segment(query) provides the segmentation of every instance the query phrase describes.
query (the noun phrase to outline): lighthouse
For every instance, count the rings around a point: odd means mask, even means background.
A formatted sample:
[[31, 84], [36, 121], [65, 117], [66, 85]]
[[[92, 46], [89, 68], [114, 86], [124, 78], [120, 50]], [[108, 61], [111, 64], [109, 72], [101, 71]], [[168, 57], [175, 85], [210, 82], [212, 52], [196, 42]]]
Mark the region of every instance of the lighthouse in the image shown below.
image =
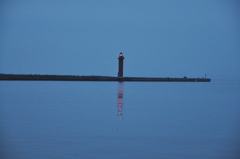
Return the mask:
[[123, 77], [123, 63], [124, 57], [122, 53], [122, 51], [119, 55], [118, 60], [119, 60], [118, 73], [118, 77]]

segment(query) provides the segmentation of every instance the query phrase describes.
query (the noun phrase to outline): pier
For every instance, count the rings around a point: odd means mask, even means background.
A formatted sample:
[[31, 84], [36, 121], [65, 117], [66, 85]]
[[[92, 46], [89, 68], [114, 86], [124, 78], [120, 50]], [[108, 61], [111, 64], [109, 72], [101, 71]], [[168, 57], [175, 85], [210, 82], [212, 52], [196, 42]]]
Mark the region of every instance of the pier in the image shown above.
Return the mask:
[[121, 81], [135, 82], [209, 82], [212, 80], [208, 78], [189, 78], [185, 77], [181, 78], [172, 78], [166, 77], [162, 78], [152, 77], [123, 77], [103, 76], [87, 76], [67, 75], [42, 75], [24, 74], [0, 74], [0, 80], [15, 81], [116, 81], [123, 82]]
[[89, 76], [69, 75], [49, 75], [29, 74], [0, 74], [0, 80], [21, 81], [117, 81], [121, 82], [125, 81], [132, 82], [209, 82], [212, 80], [206, 77], [202, 78], [189, 78], [185, 77], [181, 78], [158, 77], [124, 77], [123, 74], [123, 62], [125, 58], [124, 57], [122, 51], [119, 55], [118, 60], [118, 72], [117, 77], [111, 76]]

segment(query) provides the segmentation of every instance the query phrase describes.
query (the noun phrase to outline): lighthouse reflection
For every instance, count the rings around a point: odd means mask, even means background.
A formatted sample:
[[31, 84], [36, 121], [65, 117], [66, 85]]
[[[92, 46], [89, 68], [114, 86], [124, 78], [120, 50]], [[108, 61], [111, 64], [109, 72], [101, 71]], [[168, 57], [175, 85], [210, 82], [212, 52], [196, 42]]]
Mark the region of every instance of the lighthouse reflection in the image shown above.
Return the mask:
[[123, 108], [123, 82], [119, 82], [118, 97], [118, 104], [117, 109], [118, 111], [117, 115], [120, 121], [121, 120], [123, 119], [122, 115], [123, 116], [122, 112]]

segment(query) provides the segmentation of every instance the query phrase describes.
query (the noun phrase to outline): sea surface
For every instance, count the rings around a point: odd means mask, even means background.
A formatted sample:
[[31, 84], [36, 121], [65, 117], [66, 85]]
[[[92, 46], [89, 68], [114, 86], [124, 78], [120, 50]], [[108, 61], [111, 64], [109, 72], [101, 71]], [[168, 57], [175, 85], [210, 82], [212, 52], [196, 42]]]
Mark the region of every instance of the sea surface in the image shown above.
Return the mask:
[[193, 82], [99, 82], [65, 82], [43, 81], [0, 81], [0, 158], [3, 159], [235, 159], [240, 158], [240, 80], [213, 80], [209, 83]]

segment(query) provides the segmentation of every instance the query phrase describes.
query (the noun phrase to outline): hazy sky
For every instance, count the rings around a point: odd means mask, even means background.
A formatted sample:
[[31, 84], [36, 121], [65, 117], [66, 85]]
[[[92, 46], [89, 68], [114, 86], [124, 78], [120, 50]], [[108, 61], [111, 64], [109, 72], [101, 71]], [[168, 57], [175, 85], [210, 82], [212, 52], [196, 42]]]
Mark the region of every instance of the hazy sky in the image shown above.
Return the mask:
[[117, 76], [118, 68], [118, 56], [121, 51], [125, 55], [124, 65], [124, 76], [130, 76], [173, 77], [203, 77], [205, 73], [211, 78], [240, 78], [240, 1], [236, 0], [20, 0], [0, 0], [0, 73], [45, 74], [55, 74], [96, 75], [104, 75]]

